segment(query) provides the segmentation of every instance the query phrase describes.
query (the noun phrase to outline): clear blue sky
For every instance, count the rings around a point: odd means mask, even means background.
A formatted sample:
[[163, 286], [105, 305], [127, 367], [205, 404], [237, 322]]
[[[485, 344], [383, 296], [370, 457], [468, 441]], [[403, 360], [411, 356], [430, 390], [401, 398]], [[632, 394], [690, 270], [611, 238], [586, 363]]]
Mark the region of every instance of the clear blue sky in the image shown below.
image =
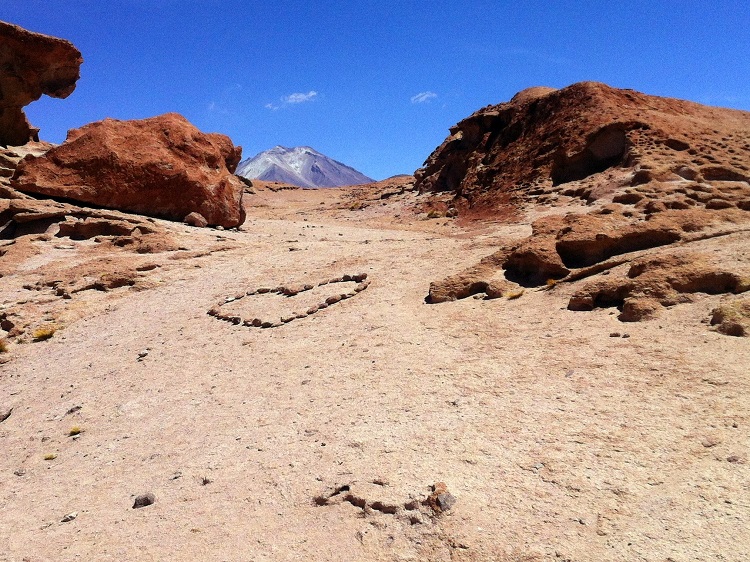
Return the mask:
[[278, 144], [286, 146], [308, 145], [375, 178], [413, 172], [448, 134], [448, 128], [480, 107], [509, 100], [518, 90], [537, 85], [561, 87], [587, 79], [654, 94], [750, 110], [750, 3], [743, 1], [652, 0], [602, 1], [533, 0], [493, 1], [329, 0], [325, 2], [205, 0], [0, 0], [0, 19], [72, 41], [83, 53], [84, 63], [76, 91], [65, 101], [45, 98], [27, 107], [27, 114], [46, 140], [61, 143], [67, 130], [105, 117], [142, 118], [172, 111], [180, 112], [203, 131], [225, 133], [250, 156]]

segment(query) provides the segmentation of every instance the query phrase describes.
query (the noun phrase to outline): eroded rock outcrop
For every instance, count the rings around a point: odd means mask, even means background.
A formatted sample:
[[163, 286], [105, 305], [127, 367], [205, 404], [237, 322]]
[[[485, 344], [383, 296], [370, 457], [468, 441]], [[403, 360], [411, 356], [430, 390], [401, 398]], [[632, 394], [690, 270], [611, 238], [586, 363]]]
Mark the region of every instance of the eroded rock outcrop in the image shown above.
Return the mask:
[[171, 113], [149, 119], [126, 121], [107, 119], [70, 131], [65, 142], [40, 156], [29, 155], [19, 163], [11, 184], [17, 191], [91, 204], [97, 206], [181, 221], [192, 213], [199, 213], [208, 224], [229, 228], [241, 225], [245, 218], [242, 202], [243, 184], [233, 174], [241, 156], [241, 147], [235, 147], [226, 135], [202, 133], [180, 115]]
[[704, 254], [689, 252], [671, 253], [646, 257], [632, 261], [624, 277], [610, 276], [589, 282], [573, 294], [568, 305], [569, 310], [592, 310], [597, 307], [618, 306], [621, 310], [620, 321], [636, 321], [652, 318], [661, 308], [692, 301], [694, 293], [719, 294], [737, 294], [750, 290], [750, 267], [738, 268], [728, 268]]
[[38, 99], [44, 94], [57, 98], [66, 98], [74, 91], [79, 75], [79, 70], [83, 60], [80, 52], [68, 41], [28, 31], [18, 26], [0, 21], [0, 145], [22, 145], [30, 141], [38, 141], [38, 130], [30, 125], [23, 111], [23, 107]]
[[646, 95], [630, 90], [616, 89], [596, 82], [582, 82], [563, 89], [533, 88], [520, 92], [509, 102], [483, 108], [450, 129], [450, 135], [415, 174], [420, 192], [453, 192], [462, 208], [496, 206], [507, 201], [506, 194], [512, 194], [520, 200], [562, 194], [592, 201], [610, 194], [616, 186], [589, 181], [572, 187], [566, 184], [587, 179], [613, 167], [630, 173], [619, 180], [635, 186], [657, 179], [683, 179], [695, 181], [750, 181], [750, 140], [747, 132], [750, 127], [750, 114], [740, 111], [709, 107], [686, 101]]
[[[541, 217], [532, 222], [532, 235], [504, 245], [475, 266], [431, 284], [427, 302], [444, 302], [483, 292], [491, 298], [513, 291], [512, 284], [550, 289], [559, 283], [586, 283], [574, 291], [568, 305], [571, 310], [590, 310], [600, 307], [618, 307], [622, 321], [638, 321], [656, 316], [663, 307], [694, 300], [694, 294], [741, 293], [750, 289], [750, 271], [741, 251], [721, 248], [722, 260], [698, 250], [699, 242], [719, 237], [744, 249], [750, 222], [750, 113], [702, 106], [690, 102], [655, 97], [593, 83], [580, 83], [561, 90], [538, 88], [523, 91], [507, 103], [482, 109], [451, 129], [451, 135], [415, 174], [420, 192], [453, 192], [456, 207], [465, 213], [473, 208], [494, 209], [498, 216], [508, 216], [506, 206], [528, 210]], [[567, 215], [554, 208], [567, 205]]]

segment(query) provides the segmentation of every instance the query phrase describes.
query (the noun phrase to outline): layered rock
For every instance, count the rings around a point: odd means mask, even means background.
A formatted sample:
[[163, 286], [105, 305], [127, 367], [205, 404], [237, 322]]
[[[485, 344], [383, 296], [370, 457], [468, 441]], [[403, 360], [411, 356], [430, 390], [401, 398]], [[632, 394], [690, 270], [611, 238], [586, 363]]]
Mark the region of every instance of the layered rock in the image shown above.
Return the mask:
[[618, 180], [636, 187], [655, 179], [684, 179], [694, 181], [748, 181], [750, 177], [750, 137], [750, 113], [709, 107], [686, 101], [646, 95], [630, 90], [615, 89], [600, 83], [584, 82], [561, 89], [533, 88], [520, 92], [509, 102], [485, 107], [452, 127], [448, 138], [429, 156], [423, 168], [415, 172], [419, 192], [452, 192], [463, 209], [476, 206], [495, 207], [506, 202], [508, 193], [523, 201], [540, 196], [569, 195], [592, 201], [611, 194], [613, 186], [590, 181], [573, 185], [568, 184], [589, 178], [613, 167], [627, 173]]
[[[591, 310], [601, 307], [618, 307], [622, 321], [638, 321], [656, 316], [662, 308], [694, 301], [697, 294], [737, 294], [750, 290], [750, 270], [742, 248], [747, 248], [750, 218], [750, 113], [655, 97], [592, 83], [581, 83], [562, 90], [532, 89], [520, 93], [510, 102], [482, 109], [453, 128], [450, 136], [415, 175], [421, 192], [453, 192], [455, 204], [464, 214], [474, 208], [494, 209], [498, 216], [507, 216], [507, 207], [534, 212], [531, 236], [504, 245], [477, 265], [431, 284], [427, 302], [444, 302], [483, 292], [489, 299], [516, 293], [512, 285], [552, 289], [560, 283], [576, 284], [567, 306], [571, 310]], [[722, 238], [723, 244], [706, 249], [712, 238]], [[554, 207], [567, 206], [567, 215]]]
[[244, 185], [233, 173], [241, 158], [241, 147], [235, 147], [229, 138], [220, 134], [204, 134], [180, 115], [171, 113], [149, 119], [126, 121], [106, 119], [69, 132], [65, 142], [40, 156], [29, 155], [19, 163], [11, 183], [17, 191], [79, 202], [107, 208], [181, 221], [193, 213], [199, 214], [207, 224], [228, 228], [240, 226], [246, 217], [241, 203]]
[[79, 70], [83, 60], [80, 52], [68, 41], [28, 31], [15, 25], [0, 21], [0, 145], [22, 145], [30, 141], [38, 141], [38, 130], [30, 125], [23, 111], [23, 107], [38, 99], [44, 94], [57, 98], [66, 98], [74, 91], [79, 75]]

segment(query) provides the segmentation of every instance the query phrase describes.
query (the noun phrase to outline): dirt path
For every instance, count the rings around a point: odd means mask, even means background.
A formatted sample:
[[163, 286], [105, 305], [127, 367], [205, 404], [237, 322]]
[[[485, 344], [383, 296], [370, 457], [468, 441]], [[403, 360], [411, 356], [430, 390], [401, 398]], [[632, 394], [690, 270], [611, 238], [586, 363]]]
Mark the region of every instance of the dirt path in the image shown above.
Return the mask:
[[[717, 335], [701, 323], [720, 296], [673, 308], [657, 321], [623, 325], [607, 309], [586, 313], [565, 311], [559, 293], [528, 290], [520, 299], [424, 304], [429, 282], [474, 264], [496, 237], [518, 235], [525, 226], [500, 227], [466, 238], [450, 225], [427, 232], [368, 227], [333, 214], [266, 219], [259, 209], [239, 233], [225, 233], [235, 247], [150, 272], [153, 288], [139, 292], [116, 288], [96, 310], [43, 342], [15, 346], [13, 360], [2, 366], [0, 406], [15, 408], [0, 426], [0, 561], [94, 560], [576, 560], [750, 560], [750, 399], [748, 339]], [[270, 330], [238, 326], [209, 317], [207, 310], [228, 297], [257, 287], [310, 283], [362, 271], [372, 283], [367, 290], [307, 317]], [[421, 503], [440, 481], [458, 501], [440, 517]], [[154, 492], [157, 501], [144, 509], [131, 509], [136, 494]], [[253, 307], [272, 297], [278, 314], [280, 297], [255, 295]], [[78, 512], [73, 522], [60, 522], [70, 512]]]

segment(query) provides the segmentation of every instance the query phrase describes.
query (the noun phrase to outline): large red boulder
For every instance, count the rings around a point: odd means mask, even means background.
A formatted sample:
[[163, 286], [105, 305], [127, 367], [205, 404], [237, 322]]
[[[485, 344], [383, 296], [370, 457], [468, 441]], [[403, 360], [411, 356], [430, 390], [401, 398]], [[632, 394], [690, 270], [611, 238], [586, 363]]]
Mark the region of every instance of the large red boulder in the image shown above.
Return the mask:
[[19, 164], [12, 181], [13, 187], [19, 191], [81, 202], [103, 207], [181, 221], [191, 213], [200, 213], [210, 226], [236, 227], [244, 222], [245, 216], [242, 204], [243, 184], [233, 173], [241, 157], [241, 147], [235, 147], [227, 136], [215, 133], [207, 134], [201, 132], [179, 114], [171, 113], [147, 119], [126, 121], [107, 119], [70, 131], [65, 142], [39, 157], [27, 156]]
[[33, 140], [38, 141], [38, 129], [31, 127], [23, 111], [23, 107], [38, 99], [44, 94], [58, 98], [66, 98], [74, 89], [79, 76], [79, 70], [83, 60], [80, 52], [68, 41], [28, 31], [15, 25], [0, 21], [0, 145], [22, 145]]

